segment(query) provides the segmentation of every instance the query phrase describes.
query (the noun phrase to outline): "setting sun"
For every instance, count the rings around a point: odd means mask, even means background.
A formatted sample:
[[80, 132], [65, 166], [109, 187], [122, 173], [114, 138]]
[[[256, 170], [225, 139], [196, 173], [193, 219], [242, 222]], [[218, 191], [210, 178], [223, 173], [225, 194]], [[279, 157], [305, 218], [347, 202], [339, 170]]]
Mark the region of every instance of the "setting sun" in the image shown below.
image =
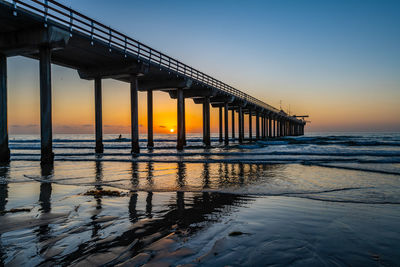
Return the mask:
[[170, 129], [170, 132], [173, 133], [174, 131], [174, 129]]

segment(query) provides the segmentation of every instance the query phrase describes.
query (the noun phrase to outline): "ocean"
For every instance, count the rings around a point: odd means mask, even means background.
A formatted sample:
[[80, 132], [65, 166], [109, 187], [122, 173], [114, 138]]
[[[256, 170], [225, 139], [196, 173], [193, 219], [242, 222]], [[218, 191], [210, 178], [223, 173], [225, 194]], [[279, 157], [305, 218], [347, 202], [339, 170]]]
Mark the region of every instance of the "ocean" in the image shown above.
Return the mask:
[[[104, 155], [94, 154], [94, 135], [54, 135], [55, 165], [40, 165], [40, 138], [35, 135], [10, 135], [11, 163], [0, 166], [0, 265], [18, 266], [47, 265], [70, 265], [139, 266], [143, 265], [170, 266], [186, 265], [201, 266], [308, 266], [312, 265], [337, 266], [399, 266], [400, 258], [400, 133], [308, 133], [304, 136], [278, 138], [241, 144], [232, 141], [227, 148], [213, 135], [211, 148], [204, 148], [201, 135], [191, 134], [187, 136], [187, 147], [181, 152], [176, 151], [176, 135], [156, 135], [154, 150], [146, 149], [146, 136], [141, 136], [141, 155], [131, 157], [129, 134], [119, 140], [117, 135], [104, 135]], [[89, 194], [96, 192], [115, 192], [116, 195]]]

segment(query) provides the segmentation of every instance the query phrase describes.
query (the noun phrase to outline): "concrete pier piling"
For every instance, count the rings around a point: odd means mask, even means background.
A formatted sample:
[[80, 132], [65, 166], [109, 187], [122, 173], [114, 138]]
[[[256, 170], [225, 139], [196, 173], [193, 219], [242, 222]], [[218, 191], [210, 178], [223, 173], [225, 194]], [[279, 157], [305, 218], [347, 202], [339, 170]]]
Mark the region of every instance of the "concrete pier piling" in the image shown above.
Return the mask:
[[224, 141], [225, 145], [228, 145], [229, 143], [229, 126], [228, 111], [228, 104], [226, 101], [224, 104], [224, 133], [225, 137]]
[[8, 162], [10, 159], [10, 153], [8, 141], [8, 123], [7, 118], [8, 120], [7, 111], [7, 58], [4, 54], [0, 54], [0, 162]]
[[261, 138], [264, 139], [267, 137], [267, 118], [265, 114], [263, 114], [262, 117], [262, 134]]
[[260, 138], [260, 120], [259, 111], [256, 111], [256, 140], [259, 140]]
[[243, 125], [244, 127], [243, 120], [243, 112], [242, 107], [239, 107], [238, 112], [238, 119], [239, 129], [238, 127], [239, 135], [239, 143], [243, 143], [244, 136], [244, 132]]
[[217, 108], [219, 109], [219, 142], [222, 142], [223, 140], [223, 125], [222, 127], [223, 121], [222, 123], [223, 118], [223, 114], [222, 107]]
[[271, 116], [269, 116], [268, 119], [268, 137], [270, 138], [274, 137], [272, 134], [272, 124], [274, 120], [273, 120]]
[[184, 144], [184, 119], [185, 121], [184, 114], [184, 100], [183, 89], [178, 87], [177, 92], [177, 123], [178, 127], [177, 132], [177, 149], [179, 150], [183, 150]]
[[232, 107], [232, 115], [231, 122], [232, 136], [232, 140], [235, 141], [235, 111]]
[[205, 142], [206, 131], [205, 118], [205, 103], [203, 100], [202, 107], [202, 138], [204, 144]]
[[185, 146], [187, 145], [186, 134], [186, 116], [185, 109], [186, 111], [185, 105], [186, 107], [185, 102], [185, 97], [183, 97], [183, 145]]
[[265, 120], [266, 122], [265, 118], [265, 114], [261, 113], [261, 139], [265, 139]]
[[249, 129], [248, 127], [249, 133], [248, 131], [249, 136], [249, 140], [252, 141], [252, 110], [253, 109], [249, 108], [249, 119], [248, 124], [249, 122]]
[[204, 131], [204, 145], [205, 143], [206, 147], [210, 147], [211, 143], [210, 134], [210, 96], [209, 98], [208, 96], [204, 98], [204, 117], [203, 119], [205, 133]]
[[138, 82], [137, 75], [132, 74], [131, 76], [130, 74], [130, 86], [131, 108], [131, 152], [132, 154], [136, 154], [140, 153], [139, 140], [139, 135], [138, 114], [138, 89], [139, 85]]
[[102, 116], [102, 81], [100, 77], [96, 78], [95, 77], [94, 84], [95, 106], [95, 152], [98, 153], [103, 153], [104, 149], [103, 142], [103, 137]]
[[287, 126], [286, 128], [286, 122], [283, 118], [282, 121], [282, 136], [285, 137], [286, 135]]
[[148, 90], [147, 93], [147, 125], [148, 127], [147, 138], [148, 144], [147, 142], [147, 147], [151, 149], [152, 148], [154, 147], [153, 132], [153, 92], [152, 90]]
[[41, 162], [45, 164], [53, 162], [54, 158], [54, 154], [52, 150], [52, 112], [51, 79], [51, 49], [45, 46], [40, 48], [39, 53], [40, 77], [40, 115], [41, 137]]

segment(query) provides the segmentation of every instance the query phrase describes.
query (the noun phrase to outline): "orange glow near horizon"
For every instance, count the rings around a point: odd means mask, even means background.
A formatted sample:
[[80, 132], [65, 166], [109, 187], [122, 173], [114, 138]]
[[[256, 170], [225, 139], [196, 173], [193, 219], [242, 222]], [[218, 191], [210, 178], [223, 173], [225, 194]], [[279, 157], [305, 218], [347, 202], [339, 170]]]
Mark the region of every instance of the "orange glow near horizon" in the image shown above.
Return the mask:
[[[400, 131], [400, 106], [398, 102], [400, 91], [393, 90], [392, 97], [381, 94], [371, 86], [367, 91], [363, 91], [362, 100], [358, 91], [354, 92], [346, 90], [339, 92], [332, 89], [327, 92], [312, 91], [303, 97], [304, 90], [290, 95], [285, 95], [285, 90], [269, 91], [260, 91], [261, 99], [268, 99], [266, 102], [279, 107], [279, 96], [283, 96], [291, 106], [292, 113], [299, 115], [309, 114], [312, 122], [306, 126], [306, 131]], [[53, 133], [73, 133], [94, 134], [94, 98], [93, 81], [80, 80], [76, 71], [53, 65], [52, 69]], [[10, 134], [40, 134], [40, 115], [39, 86], [37, 61], [19, 57], [8, 59], [9, 68], [8, 77], [8, 126]], [[130, 134], [130, 93], [129, 84], [105, 78], [102, 82], [103, 94], [103, 133], [108, 134]], [[153, 130], [155, 134], [176, 134], [177, 124], [177, 106], [176, 99], [171, 99], [168, 93], [155, 91], [153, 95]], [[203, 121], [202, 116], [202, 105], [194, 104], [193, 99], [186, 99], [185, 103], [186, 117], [186, 133], [201, 133]], [[139, 134], [147, 134], [147, 98], [145, 92], [140, 92], [138, 101], [139, 119]], [[218, 133], [218, 109], [211, 107], [211, 133]], [[23, 80], [20, 75], [25, 75]], [[249, 125], [245, 124], [246, 130]]]

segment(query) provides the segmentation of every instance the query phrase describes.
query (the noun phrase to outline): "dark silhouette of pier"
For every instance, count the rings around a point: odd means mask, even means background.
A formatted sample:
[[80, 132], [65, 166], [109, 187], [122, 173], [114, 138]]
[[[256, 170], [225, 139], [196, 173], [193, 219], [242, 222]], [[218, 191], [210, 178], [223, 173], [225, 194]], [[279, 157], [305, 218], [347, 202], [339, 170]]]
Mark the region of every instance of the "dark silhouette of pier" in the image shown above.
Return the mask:
[[[303, 135], [306, 122], [271, 106], [266, 103], [158, 51], [53, 0], [13, 0], [0, 0], [0, 161], [7, 161], [11, 158], [8, 143], [7, 114], [7, 57], [22, 56], [40, 60], [40, 102], [41, 162], [52, 162], [54, 158], [52, 143], [51, 63], [78, 70], [80, 78], [94, 81], [96, 152], [103, 153], [102, 122], [102, 79], [110, 78], [129, 83], [131, 96], [131, 142], [132, 154], [139, 154], [138, 97], [138, 91], [147, 91], [148, 147], [153, 148], [153, 91], [158, 90], [169, 93], [170, 97], [177, 100], [177, 149], [182, 150], [186, 144], [185, 117], [185, 99], [191, 98], [195, 103], [203, 105], [203, 141], [206, 146], [210, 146], [210, 106], [219, 109], [219, 140], [227, 145], [229, 141], [229, 129], [228, 112], [232, 111], [232, 139], [236, 141], [235, 132], [234, 113], [238, 112], [238, 142], [244, 142], [244, 114], [249, 115], [249, 140], [288, 136]], [[255, 116], [256, 128], [252, 130], [252, 120]]]

